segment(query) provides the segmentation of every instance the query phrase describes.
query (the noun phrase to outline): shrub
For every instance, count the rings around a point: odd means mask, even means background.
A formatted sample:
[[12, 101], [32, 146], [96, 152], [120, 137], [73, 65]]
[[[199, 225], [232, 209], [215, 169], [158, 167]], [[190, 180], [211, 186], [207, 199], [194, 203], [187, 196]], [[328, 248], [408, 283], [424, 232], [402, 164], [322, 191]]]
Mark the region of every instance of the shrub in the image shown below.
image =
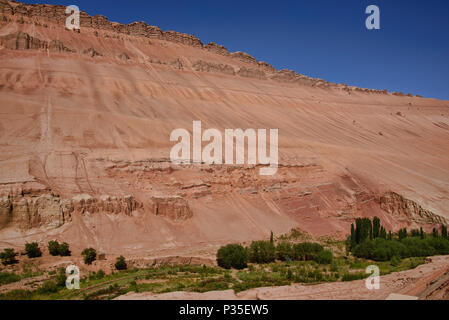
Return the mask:
[[19, 281], [21, 280], [21, 277], [18, 275], [14, 273], [2, 272], [0, 272], [0, 285], [3, 285]]
[[393, 256], [397, 256], [398, 258], [419, 257], [431, 256], [438, 254], [446, 255], [449, 254], [449, 241], [445, 239], [441, 238], [428, 237], [424, 239], [420, 237], [404, 237], [400, 240], [387, 240], [378, 238], [372, 241], [366, 241], [357, 246], [354, 251], [354, 255], [358, 257], [375, 260], [376, 261], [386, 261], [391, 260]]
[[293, 248], [291, 244], [287, 242], [282, 242], [278, 244], [276, 248], [276, 257], [278, 260], [285, 261], [290, 260], [294, 258], [294, 252]]
[[34, 243], [27, 243], [25, 246], [25, 251], [26, 255], [30, 258], [35, 258], [40, 257], [42, 256], [42, 252], [37, 242], [32, 242]]
[[236, 244], [231, 244], [221, 247], [217, 252], [217, 262], [220, 267], [227, 269], [233, 268], [238, 269], [243, 269], [247, 267], [248, 258], [247, 251], [243, 246]]
[[115, 265], [115, 268], [118, 270], [126, 270], [127, 268], [127, 264], [124, 257], [123, 256], [119, 256], [121, 257], [117, 258]]
[[59, 254], [59, 243], [56, 241], [49, 241], [48, 244], [48, 250], [50, 254], [50, 255], [54, 256], [58, 256]]
[[51, 280], [44, 282], [42, 286], [38, 289], [38, 293], [43, 294], [54, 293], [58, 291], [58, 286], [56, 282]]
[[315, 261], [320, 264], [331, 264], [333, 260], [333, 255], [332, 251], [328, 250], [323, 250], [315, 257], [314, 261]]
[[49, 253], [53, 256], [70, 256], [71, 254], [70, 250], [69, 249], [69, 245], [66, 243], [59, 244], [58, 241], [51, 241], [48, 243], [48, 247]]
[[395, 266], [399, 266], [401, 264], [401, 260], [399, 256], [395, 255], [391, 258], [392, 259], [390, 261], [391, 265]]
[[66, 278], [67, 280], [66, 272], [64, 268], [60, 268], [58, 273], [55, 279], [56, 283], [58, 287], [65, 287], [66, 285]]
[[71, 251], [69, 250], [69, 246], [68, 244], [64, 242], [65, 243], [60, 244], [58, 248], [58, 252], [60, 256], [71, 256]]
[[304, 243], [299, 243], [294, 245], [294, 255], [296, 260], [314, 260], [314, 259], [320, 252], [324, 250], [324, 248], [320, 245], [316, 243], [312, 243], [306, 242]]
[[342, 278], [342, 281], [352, 281], [357, 280], [364, 279], [368, 277], [368, 275], [363, 272], [360, 272], [356, 273], [345, 273]]
[[339, 270], [339, 268], [337, 263], [334, 259], [331, 264], [331, 266], [330, 271], [334, 272], [338, 272]]
[[93, 264], [91, 263], [96, 260], [96, 256], [97, 254], [95, 249], [91, 248], [86, 248], [88, 249], [84, 249], [81, 254], [82, 254], [84, 261], [85, 264], [89, 265]]
[[0, 259], [2, 260], [2, 264], [6, 266], [7, 265], [15, 264], [19, 262], [18, 261], [15, 257], [19, 254], [15, 252], [14, 249], [8, 248], [7, 248], [1, 253], [0, 254]]
[[101, 268], [97, 273], [97, 279], [103, 279], [105, 277], [105, 273]]
[[251, 243], [249, 250], [249, 261], [255, 263], [267, 263], [275, 261], [275, 248], [273, 244], [271, 242], [267, 241], [255, 241]]

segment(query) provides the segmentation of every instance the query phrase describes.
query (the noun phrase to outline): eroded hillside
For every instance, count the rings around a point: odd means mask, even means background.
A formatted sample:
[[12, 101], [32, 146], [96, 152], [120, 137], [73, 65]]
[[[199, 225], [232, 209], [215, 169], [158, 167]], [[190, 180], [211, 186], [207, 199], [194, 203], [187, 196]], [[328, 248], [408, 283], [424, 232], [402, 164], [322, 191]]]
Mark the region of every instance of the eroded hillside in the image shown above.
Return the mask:
[[[330, 83], [286, 70], [277, 70], [245, 53], [231, 53], [222, 46], [212, 43], [206, 45], [194, 36], [159, 29], [141, 22], [124, 25], [111, 22], [102, 16], [81, 15], [81, 31], [65, 30], [65, 6], [28, 5], [0, 0], [0, 193], [0, 246], [19, 245], [32, 239], [42, 241], [59, 237], [79, 248], [94, 245], [104, 252], [158, 253], [165, 252], [181, 253], [207, 249], [223, 243], [263, 238], [273, 231], [278, 235], [296, 227], [317, 236], [326, 235], [345, 237], [353, 218], [378, 215], [388, 228], [424, 226], [428, 229], [449, 221], [449, 102]], [[194, 120], [201, 120], [204, 128], [254, 128], [279, 128], [279, 169], [276, 175], [263, 177], [254, 166], [178, 165], [170, 163], [170, 133], [177, 128], [191, 129]]]

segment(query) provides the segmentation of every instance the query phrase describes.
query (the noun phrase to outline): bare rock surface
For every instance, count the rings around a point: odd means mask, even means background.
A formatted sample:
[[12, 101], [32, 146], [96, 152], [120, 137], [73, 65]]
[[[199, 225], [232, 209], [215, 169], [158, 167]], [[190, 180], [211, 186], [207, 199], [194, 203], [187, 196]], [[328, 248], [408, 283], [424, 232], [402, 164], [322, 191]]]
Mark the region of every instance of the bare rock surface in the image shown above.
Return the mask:
[[[423, 227], [427, 231], [449, 220], [449, 102], [403, 94], [331, 83], [287, 70], [276, 70], [270, 65], [242, 52], [232, 53], [216, 43], [203, 44], [197, 37], [137, 22], [126, 25], [110, 21], [105, 17], [81, 13], [81, 28], [78, 32], [65, 29], [65, 6], [30, 4], [1, 0], [0, 7], [0, 247], [22, 247], [24, 243], [34, 240], [44, 243], [56, 237], [81, 248], [93, 246], [106, 253], [157, 255], [210, 255], [222, 244], [268, 238], [272, 230], [278, 236], [296, 227], [315, 236], [331, 236], [343, 240], [355, 218], [379, 216], [387, 229]], [[202, 121], [204, 129], [279, 129], [279, 170], [274, 176], [261, 177], [257, 166], [177, 165], [168, 160], [172, 146], [169, 133], [181, 127], [190, 131], [194, 120]]]

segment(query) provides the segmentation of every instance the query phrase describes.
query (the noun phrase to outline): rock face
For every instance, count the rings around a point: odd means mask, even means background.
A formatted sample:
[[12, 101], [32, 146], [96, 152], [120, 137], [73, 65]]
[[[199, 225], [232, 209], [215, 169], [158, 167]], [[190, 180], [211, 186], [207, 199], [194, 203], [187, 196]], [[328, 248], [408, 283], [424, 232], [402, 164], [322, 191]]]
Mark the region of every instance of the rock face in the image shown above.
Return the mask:
[[189, 206], [187, 201], [181, 197], [175, 196], [177, 197], [152, 197], [153, 205], [152, 212], [153, 210], [154, 215], [168, 218], [174, 221], [181, 221], [186, 220], [192, 217], [193, 213]]
[[[195, 37], [137, 22], [125, 25], [109, 21], [106, 17], [81, 13], [81, 30], [71, 31], [65, 28], [65, 6], [28, 5], [0, 0], [0, 224], [0, 244], [22, 246], [25, 241], [58, 237], [81, 247], [96, 246], [102, 253], [162, 252], [172, 255], [214, 248], [221, 244], [267, 238], [272, 230], [277, 235], [298, 228], [315, 236], [346, 237], [355, 218], [379, 216], [388, 230], [421, 226], [428, 230], [447, 222], [449, 215], [449, 170], [449, 102], [331, 83], [287, 70], [278, 71], [270, 65], [242, 52], [232, 53], [216, 43], [203, 44]], [[169, 159], [174, 142], [170, 140], [172, 131], [181, 128], [191, 131], [193, 121], [202, 120], [203, 129], [216, 129], [222, 133], [227, 129], [279, 129], [279, 163], [277, 173], [272, 176], [259, 176], [259, 165], [239, 165], [173, 164]]]
[[133, 196], [129, 195], [125, 196], [121, 198], [113, 197], [107, 195], [103, 195], [98, 198], [95, 198], [87, 194], [82, 194], [76, 196], [72, 198], [71, 205], [73, 211], [79, 213], [83, 214], [87, 212], [90, 213], [98, 213], [121, 214], [130, 215], [134, 211], [143, 208], [143, 204], [138, 202]]
[[394, 217], [406, 217], [408, 221], [413, 221], [419, 224], [431, 224], [442, 225], [440, 224], [448, 225], [448, 220], [444, 217], [436, 215], [432, 212], [421, 207], [421, 205], [398, 194], [393, 192], [389, 192], [384, 195], [380, 198], [380, 205], [381, 209], [387, 212]]
[[46, 41], [33, 37], [28, 34], [24, 32], [18, 32], [1, 37], [0, 38], [0, 45], [1, 45], [8, 49], [15, 50], [49, 50], [53, 52], [74, 52], [74, 50], [66, 47], [61, 41], [57, 40]]
[[75, 196], [70, 200], [61, 198], [52, 194], [43, 194], [35, 197], [21, 196], [16, 196], [0, 198], [0, 229], [11, 226], [15, 226], [23, 230], [35, 228], [44, 228], [51, 229], [58, 228], [72, 221], [72, 214], [83, 214], [88, 213], [93, 214], [97, 213], [108, 214], [120, 214], [131, 215], [132, 212], [143, 208], [143, 205], [137, 201], [131, 196], [127, 196], [120, 198], [103, 195], [99, 198], [95, 198], [85, 194]]
[[27, 229], [43, 227], [46, 228], [57, 228], [61, 226], [65, 223], [71, 221], [71, 215], [73, 211], [73, 207], [71, 202], [50, 194], [45, 194], [37, 197], [32, 197], [0, 198], [0, 228], [8, 227], [11, 224], [21, 229]]
[[231, 75], [235, 75], [235, 71], [233, 67], [229, 65], [218, 64], [210, 62], [209, 63], [201, 60], [199, 60], [193, 64], [193, 68], [197, 71], [204, 72], [213, 72], [227, 74]]

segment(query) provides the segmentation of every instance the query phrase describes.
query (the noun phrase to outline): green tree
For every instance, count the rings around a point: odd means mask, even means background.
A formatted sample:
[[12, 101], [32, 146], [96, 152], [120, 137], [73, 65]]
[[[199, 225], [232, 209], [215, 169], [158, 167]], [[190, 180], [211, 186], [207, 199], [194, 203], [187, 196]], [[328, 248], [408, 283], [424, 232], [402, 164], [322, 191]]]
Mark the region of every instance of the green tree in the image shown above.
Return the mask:
[[435, 228], [434, 227], [432, 231], [432, 235], [434, 238], [438, 238], [439, 237], [438, 232], [439, 231]]
[[25, 251], [26, 255], [30, 258], [35, 258], [40, 257], [42, 256], [42, 252], [37, 242], [32, 242], [34, 243], [27, 243], [25, 246]]
[[249, 261], [255, 263], [267, 263], [275, 261], [275, 245], [268, 241], [255, 241], [253, 242], [252, 242], [249, 248]]
[[351, 224], [351, 228], [350, 245], [350, 250], [353, 250], [357, 244], [356, 239], [356, 234], [354, 226], [354, 224]]
[[59, 254], [59, 245], [58, 241], [49, 241], [48, 244], [48, 250], [50, 254], [50, 255], [54, 256], [58, 256]]
[[290, 260], [294, 258], [294, 252], [293, 248], [291, 244], [287, 242], [280, 242], [276, 247], [276, 257], [278, 260], [285, 261], [289, 259], [291, 259]]
[[331, 264], [333, 260], [333, 255], [332, 251], [328, 250], [322, 250], [313, 260], [320, 264]]
[[65, 242], [61, 244], [60, 244], [58, 248], [58, 252], [60, 256], [71, 256], [71, 252], [69, 248], [69, 245]]
[[248, 257], [247, 250], [243, 246], [236, 244], [230, 244], [220, 248], [217, 252], [217, 264], [221, 267], [227, 269], [233, 268], [238, 269], [243, 269], [247, 267]]
[[274, 235], [272, 231], [271, 230], [270, 237], [270, 242], [273, 246], [274, 244]]
[[380, 229], [381, 231], [380, 219], [378, 217], [374, 217], [373, 220], [373, 237], [376, 238], [380, 237]]
[[441, 234], [442, 238], [447, 239], [448, 239], [448, 231], [446, 226], [444, 225], [442, 225], [441, 228]]
[[96, 258], [97, 254], [95, 249], [91, 248], [87, 248], [83, 250], [81, 254], [83, 256], [84, 262], [85, 264], [90, 265], [96, 260]]
[[387, 239], [387, 234], [386, 230], [382, 225], [380, 233], [380, 238]]
[[356, 218], [356, 225], [355, 232], [356, 244], [360, 244], [361, 242], [361, 237], [362, 223], [362, 219], [358, 218], [357, 220]]
[[408, 235], [407, 230], [406, 228], [402, 228], [404, 229], [400, 229], [398, 233], [399, 240], [401, 240], [407, 238]]
[[15, 252], [14, 249], [9, 248], [5, 248], [3, 252], [0, 253], [0, 259], [2, 260], [2, 264], [6, 266], [6, 265], [10, 265], [18, 263], [18, 261], [15, 257], [19, 254]]
[[320, 244], [314, 243], [305, 242], [303, 243], [299, 243], [294, 245], [295, 260], [304, 260], [302, 261], [314, 260], [314, 259], [318, 254], [324, 250], [324, 249]]
[[118, 257], [115, 264], [115, 268], [118, 270], [126, 270], [127, 268], [127, 264], [125, 258], [123, 256], [119, 256], [121, 257]]

